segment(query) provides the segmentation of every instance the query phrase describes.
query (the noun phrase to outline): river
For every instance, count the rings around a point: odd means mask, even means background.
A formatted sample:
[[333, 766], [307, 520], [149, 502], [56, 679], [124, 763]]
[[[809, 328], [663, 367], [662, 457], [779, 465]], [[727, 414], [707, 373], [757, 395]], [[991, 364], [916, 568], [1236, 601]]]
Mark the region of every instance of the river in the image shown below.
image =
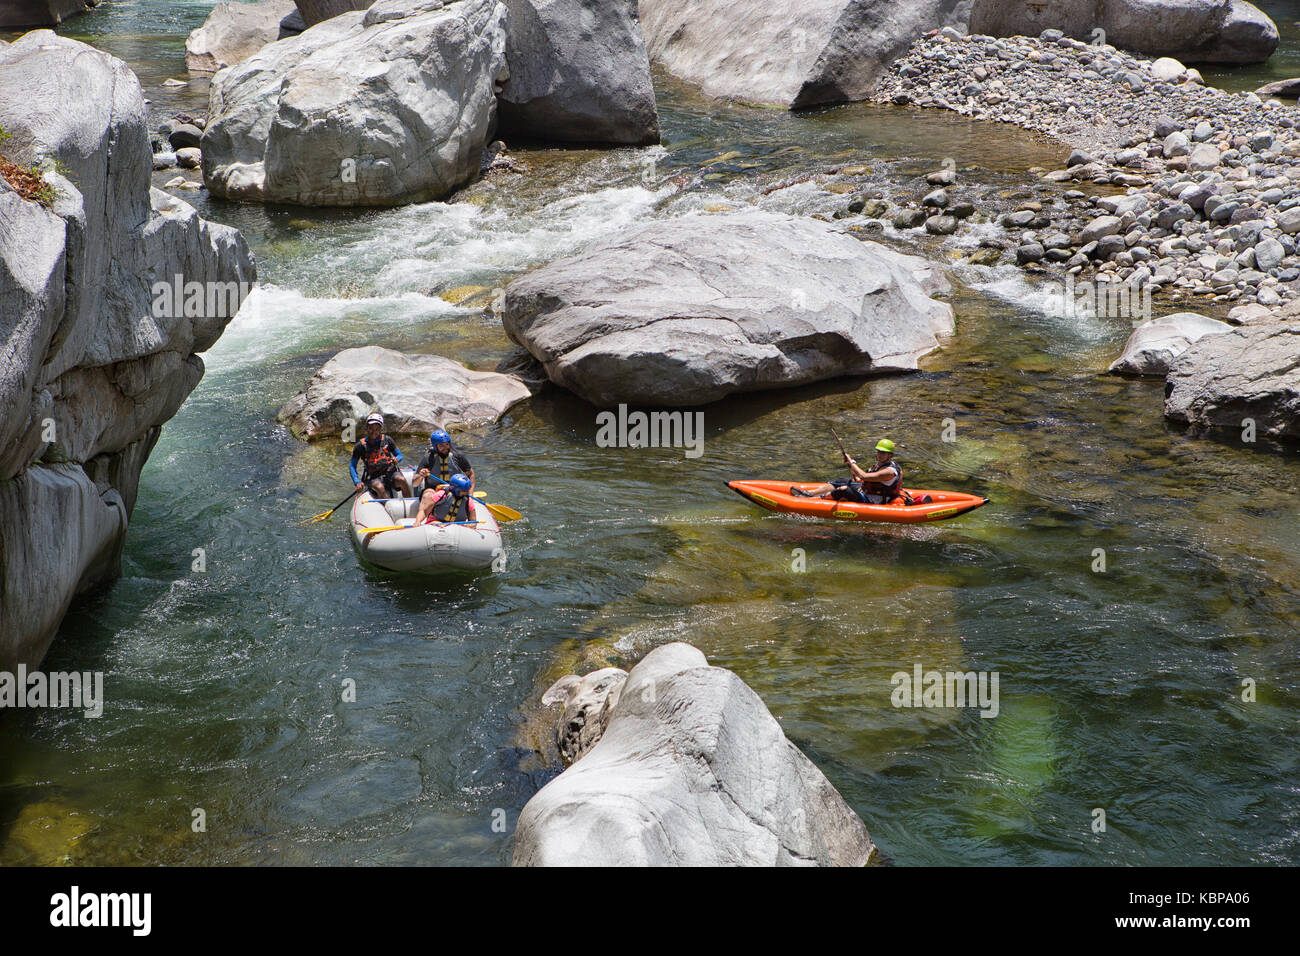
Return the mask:
[[[559, 769], [537, 701], [549, 681], [576, 667], [633, 662], [658, 643], [686, 638], [746, 680], [858, 813], [894, 864], [1227, 864], [1300, 862], [1297, 750], [1300, 460], [1294, 447], [1188, 437], [1161, 419], [1162, 384], [1102, 376], [1131, 330], [1130, 320], [1072, 316], [1014, 268], [954, 267], [957, 335], [914, 376], [846, 382], [737, 398], [706, 407], [704, 455], [688, 459], [680, 449], [598, 449], [594, 408], [551, 389], [461, 441], [491, 498], [525, 513], [504, 531], [510, 561], [499, 575], [439, 586], [361, 571], [342, 523], [296, 524], [348, 493], [344, 445], [303, 446], [275, 422], [276, 412], [338, 348], [376, 343], [492, 367], [512, 349], [491, 313], [452, 306], [430, 291], [469, 283], [490, 287], [638, 220], [745, 205], [827, 215], [846, 204], [831, 175], [774, 187], [841, 164], [869, 164], [869, 182], [913, 184], [949, 156], [992, 203], [1044, 191], [1027, 169], [1060, 164], [1061, 146], [1013, 129], [947, 115], [856, 105], [798, 115], [711, 102], [658, 73], [663, 146], [606, 152], [519, 150], [533, 174], [472, 187], [453, 202], [365, 212], [243, 207], [185, 194], [208, 217], [241, 227], [258, 257], [261, 286], [209, 354], [204, 380], [167, 427], [144, 472], [119, 580], [73, 606], [44, 668], [105, 672], [104, 716], [24, 711], [0, 716], [0, 863], [169, 864], [507, 864], [520, 808]], [[862, 454], [884, 433], [897, 440], [908, 485], [984, 493], [993, 503], [953, 521], [911, 528], [833, 526], [766, 514], [724, 489], [726, 478], [838, 475], [831, 425]], [[163, 79], [184, 76], [183, 43], [210, 3], [111, 1], [63, 30], [124, 58], [140, 74], [157, 119], [206, 108], [204, 85], [165, 90]], [[914, 667], [999, 672], [1000, 714], [891, 707], [891, 674]], [[889, 234], [889, 241], [944, 261], [955, 247]]]

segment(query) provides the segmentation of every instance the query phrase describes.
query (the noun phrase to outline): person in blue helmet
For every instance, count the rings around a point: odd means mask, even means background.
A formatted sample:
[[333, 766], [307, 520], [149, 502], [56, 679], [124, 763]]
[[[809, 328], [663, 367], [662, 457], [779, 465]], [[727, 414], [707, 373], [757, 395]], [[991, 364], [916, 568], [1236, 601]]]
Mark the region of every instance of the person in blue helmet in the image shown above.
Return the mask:
[[473, 503], [471, 479], [465, 474], [457, 473], [449, 476], [446, 487], [439, 490], [427, 492], [421, 499], [421, 503], [416, 516], [415, 525], [439, 522], [462, 522], [475, 520], [471, 504]]
[[414, 480], [417, 495], [423, 498], [425, 494], [444, 487], [452, 474], [460, 473], [465, 475], [471, 480], [471, 493], [474, 480], [474, 470], [468, 458], [461, 452], [453, 448], [449, 434], [442, 428], [433, 431], [430, 436], [430, 447], [418, 465]]

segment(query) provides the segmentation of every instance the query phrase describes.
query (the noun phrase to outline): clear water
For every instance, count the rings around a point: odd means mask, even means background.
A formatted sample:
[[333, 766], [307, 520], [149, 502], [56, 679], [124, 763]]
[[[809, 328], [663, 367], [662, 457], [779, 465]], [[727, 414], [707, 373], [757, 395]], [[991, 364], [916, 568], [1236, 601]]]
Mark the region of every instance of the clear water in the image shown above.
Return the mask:
[[[490, 496], [528, 516], [505, 529], [510, 564], [499, 576], [441, 586], [368, 575], [358, 567], [341, 521], [298, 527], [349, 491], [342, 445], [302, 446], [275, 423], [275, 412], [337, 348], [375, 342], [491, 367], [512, 349], [491, 315], [450, 306], [429, 290], [468, 283], [491, 286], [636, 220], [748, 204], [825, 215], [845, 204], [826, 167], [865, 162], [867, 187], [926, 189], [917, 177], [951, 155], [986, 203], [1014, 200], [1030, 166], [1059, 162], [1060, 148], [1009, 128], [859, 105], [801, 116], [713, 104], [658, 76], [665, 144], [651, 150], [523, 152], [533, 176], [471, 188], [458, 202], [360, 214], [201, 203], [205, 215], [240, 226], [256, 249], [263, 285], [210, 354], [206, 378], [165, 432], [146, 469], [119, 580], [71, 611], [44, 667], [104, 671], [108, 703], [102, 719], [22, 711], [0, 715], [0, 863], [507, 863], [518, 810], [558, 768], [539, 693], [571, 668], [633, 662], [658, 643], [685, 638], [746, 679], [862, 817], [896, 864], [1160, 864], [1300, 862], [1296, 746], [1300, 462], [1294, 448], [1188, 438], [1161, 420], [1161, 385], [1101, 376], [1131, 330], [1127, 320], [1067, 317], [1013, 269], [957, 268], [958, 337], [916, 376], [828, 385], [738, 398], [706, 408], [706, 454], [596, 448], [595, 408], [550, 390], [464, 440]], [[857, 449], [886, 432], [900, 443], [909, 486], [978, 491], [993, 503], [953, 522], [915, 528], [833, 526], [765, 514], [724, 489], [726, 478], [836, 475], [831, 424]], [[203, 107], [194, 89], [164, 96], [156, 83], [183, 74], [180, 46], [208, 5], [111, 3], [68, 29], [130, 60], [160, 111]], [[892, 708], [890, 676], [919, 662], [926, 668], [999, 671], [1002, 714]], [[966, 245], [907, 241], [904, 247], [942, 259]], [[1090, 831], [1095, 807], [1107, 810], [1107, 833]], [[193, 548], [205, 548], [207, 572], [191, 572]], [[1241, 701], [1242, 679], [1256, 681], [1258, 701]], [[191, 831], [194, 809], [206, 811], [207, 832]], [[343, 680], [355, 680], [356, 703], [341, 701]], [[956, 422], [956, 443], [943, 442], [944, 418]], [[808, 573], [791, 571], [801, 548]]]

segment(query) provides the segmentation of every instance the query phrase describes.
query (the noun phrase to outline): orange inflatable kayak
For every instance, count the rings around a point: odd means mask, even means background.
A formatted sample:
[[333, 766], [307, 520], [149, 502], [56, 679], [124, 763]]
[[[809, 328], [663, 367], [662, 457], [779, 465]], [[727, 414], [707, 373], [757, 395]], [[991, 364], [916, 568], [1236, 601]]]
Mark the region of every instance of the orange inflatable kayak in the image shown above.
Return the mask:
[[949, 519], [980, 507], [988, 502], [987, 498], [958, 492], [907, 490], [913, 499], [919, 501], [928, 496], [933, 500], [929, 503], [909, 506], [901, 503], [875, 505], [796, 496], [789, 493], [791, 486], [806, 490], [816, 488], [820, 484], [783, 481], [739, 480], [726, 482], [727, 487], [749, 500], [774, 512], [830, 519], [898, 523], [919, 523]]

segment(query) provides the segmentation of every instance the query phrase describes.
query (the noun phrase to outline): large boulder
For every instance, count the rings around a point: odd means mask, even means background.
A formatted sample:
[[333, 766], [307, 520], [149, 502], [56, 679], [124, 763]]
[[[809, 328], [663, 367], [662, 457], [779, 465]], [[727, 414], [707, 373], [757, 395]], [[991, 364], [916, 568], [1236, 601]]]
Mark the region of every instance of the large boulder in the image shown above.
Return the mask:
[[74, 594], [115, 574], [142, 467], [164, 421], [168, 421], [203, 375], [200, 353], [216, 342], [256, 277], [251, 254], [237, 230], [205, 221], [188, 205], [150, 186], [152, 161], [140, 84], [123, 62], [78, 42], [38, 30], [0, 48], [0, 125], [11, 135], [2, 148], [7, 158], [20, 165], [42, 164], [53, 195], [35, 202], [0, 179], [0, 562], [0, 671], [41, 660]]
[[647, 55], [634, 0], [504, 0], [509, 10], [506, 53], [509, 75], [498, 101], [502, 134], [558, 142], [643, 145], [659, 142], [658, 116]]
[[86, 10], [90, 5], [84, 0], [0, 0], [0, 28], [56, 26], [68, 18]]
[[303, 21], [308, 27], [347, 12], [366, 10], [375, 0], [296, 0], [296, 6], [300, 13]]
[[1248, 428], [1247, 419], [1254, 421], [1254, 433], [1279, 438], [1300, 438], [1300, 328], [1277, 323], [1241, 327], [1225, 334], [1203, 337], [1174, 362], [1166, 382], [1165, 415], [1171, 420], [1199, 428], [1218, 427], [1242, 431]]
[[435, 428], [495, 422], [510, 408], [531, 395], [529, 390], [518, 377], [492, 372], [471, 371], [455, 361], [436, 355], [410, 355], [380, 347], [372, 346], [343, 350], [328, 361], [312, 378], [305, 389], [281, 409], [278, 417], [298, 438], [309, 439], [340, 434], [347, 423], [363, 422], [367, 414], [377, 409], [385, 414], [388, 430], [398, 434], [428, 433]]
[[1231, 331], [1232, 325], [1196, 313], [1184, 312], [1151, 319], [1138, 326], [1130, 336], [1120, 357], [1110, 365], [1108, 371], [1117, 374], [1135, 376], [1166, 376], [1174, 360], [1203, 336]]
[[959, 22], [967, 5], [957, 0], [801, 0], [795, 16], [788, 5], [764, 0], [639, 0], [640, 17], [651, 59], [662, 63], [669, 72], [699, 86], [706, 95], [745, 102], [794, 108], [861, 100], [872, 94], [880, 74], [925, 31]]
[[269, 43], [282, 38], [285, 34], [281, 22], [296, 9], [292, 0], [265, 0], [255, 3], [226, 2], [216, 4], [201, 27], [190, 33], [185, 43], [187, 71], [194, 73], [214, 73], [223, 68], [243, 61]]
[[652, 222], [607, 239], [514, 281], [506, 290], [503, 319], [507, 334], [539, 360], [551, 380], [598, 405], [626, 403], [672, 406], [705, 404], [733, 393], [799, 385], [835, 377], [909, 371], [953, 329], [952, 307], [928, 297], [948, 284], [928, 263], [854, 238], [821, 221], [753, 211], [719, 216], [698, 215]]
[[975, 0], [970, 17], [970, 33], [997, 36], [1037, 36], [1047, 29], [1058, 29], [1077, 39], [1092, 40], [1094, 29], [1101, 28], [1109, 44], [1154, 56], [1173, 56], [1185, 62], [1253, 63], [1266, 61], [1280, 42], [1276, 26], [1263, 12], [1243, 0], [1054, 0], [1050, 3], [1027, 3], [1002, 0]]
[[784, 865], [864, 866], [876, 851], [864, 824], [816, 766], [789, 740], [757, 694], [731, 671], [710, 666], [701, 651], [677, 642], [656, 648], [626, 676], [603, 734], [575, 763], [535, 794], [523, 809], [515, 835], [514, 866], [761, 866]]
[[474, 179], [495, 122], [496, 83], [505, 78], [505, 5], [495, 0], [381, 0], [365, 11], [340, 14], [293, 37], [268, 44], [248, 59], [215, 75], [210, 93], [209, 120], [201, 145], [204, 180], [212, 195], [239, 200], [334, 206], [392, 205], [441, 199]]

